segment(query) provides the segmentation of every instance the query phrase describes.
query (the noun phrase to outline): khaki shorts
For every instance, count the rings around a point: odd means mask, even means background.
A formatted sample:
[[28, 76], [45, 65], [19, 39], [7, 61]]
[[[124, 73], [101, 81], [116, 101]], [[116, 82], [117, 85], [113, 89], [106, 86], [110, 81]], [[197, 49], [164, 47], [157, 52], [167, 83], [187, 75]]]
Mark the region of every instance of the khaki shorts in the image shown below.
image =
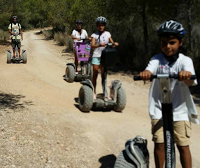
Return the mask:
[[[188, 121], [175, 121], [174, 124], [174, 137], [175, 143], [179, 146], [186, 146], [190, 145], [191, 127], [191, 123]], [[152, 140], [156, 143], [164, 143], [163, 126], [163, 121], [161, 120], [152, 120], [152, 132], [153, 138]]]
[[11, 44], [13, 49], [17, 48], [16, 47], [16, 45], [19, 50], [21, 47], [21, 40], [19, 39], [14, 40], [16, 39], [12, 39], [12, 40]]

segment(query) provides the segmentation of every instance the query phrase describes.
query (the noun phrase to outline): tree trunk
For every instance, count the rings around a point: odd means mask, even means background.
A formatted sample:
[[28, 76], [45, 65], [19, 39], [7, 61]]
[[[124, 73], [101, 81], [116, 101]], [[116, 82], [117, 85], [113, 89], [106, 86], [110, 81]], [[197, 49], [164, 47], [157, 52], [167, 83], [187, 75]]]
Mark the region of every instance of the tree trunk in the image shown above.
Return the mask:
[[191, 16], [191, 12], [192, 0], [188, 0], [188, 34], [189, 48], [190, 52], [192, 48], [192, 24], [191, 21], [192, 23]]
[[143, 0], [142, 9], [142, 15], [143, 27], [144, 41], [144, 46], [145, 56], [147, 63], [149, 60], [149, 52], [148, 54], [149, 50], [148, 45], [149, 40], [148, 31], [147, 21], [146, 12], [146, 0]]

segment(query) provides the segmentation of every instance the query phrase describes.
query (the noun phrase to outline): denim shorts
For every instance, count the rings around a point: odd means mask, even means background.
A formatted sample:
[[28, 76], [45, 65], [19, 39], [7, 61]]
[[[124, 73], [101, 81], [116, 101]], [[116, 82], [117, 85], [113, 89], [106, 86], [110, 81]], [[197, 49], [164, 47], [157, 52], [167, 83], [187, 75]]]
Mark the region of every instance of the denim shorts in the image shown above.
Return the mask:
[[100, 65], [101, 61], [101, 58], [99, 57], [93, 57], [92, 60], [92, 64], [96, 65]]

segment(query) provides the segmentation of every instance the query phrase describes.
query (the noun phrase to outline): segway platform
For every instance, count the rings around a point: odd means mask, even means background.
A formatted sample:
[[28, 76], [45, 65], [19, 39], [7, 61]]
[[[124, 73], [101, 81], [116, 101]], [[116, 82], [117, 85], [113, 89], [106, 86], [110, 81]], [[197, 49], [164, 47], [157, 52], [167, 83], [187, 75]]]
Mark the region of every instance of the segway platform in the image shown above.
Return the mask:
[[11, 50], [7, 50], [7, 64], [16, 63], [21, 63], [26, 64], [27, 62], [27, 55], [26, 50], [22, 50], [22, 53], [21, 58], [19, 58], [17, 48], [16, 51], [16, 55], [15, 59], [12, 55], [12, 54]]
[[122, 83], [118, 80], [116, 80], [112, 81], [112, 85], [110, 88], [110, 94], [111, 100], [104, 101], [103, 94], [98, 94], [96, 99], [94, 101], [94, 90], [92, 82], [88, 79], [86, 81], [82, 81], [81, 84], [83, 84], [79, 91], [79, 100], [78, 98], [79, 106], [80, 110], [84, 112], [88, 112], [92, 109], [93, 110], [114, 110], [118, 112], [119, 112], [123, 111], [126, 105], [126, 94], [122, 86]]

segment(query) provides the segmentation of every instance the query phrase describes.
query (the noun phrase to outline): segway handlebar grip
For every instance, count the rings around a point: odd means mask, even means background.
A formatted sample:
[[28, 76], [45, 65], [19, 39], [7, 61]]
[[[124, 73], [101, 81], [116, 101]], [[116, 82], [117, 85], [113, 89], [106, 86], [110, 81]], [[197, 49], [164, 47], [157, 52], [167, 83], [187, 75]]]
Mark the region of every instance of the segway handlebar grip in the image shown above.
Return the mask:
[[190, 79], [190, 80], [194, 80], [197, 79], [196, 75], [192, 75]]
[[[179, 75], [169, 75], [169, 78], [178, 79], [179, 79]], [[197, 79], [196, 75], [192, 75], [190, 79], [190, 80], [194, 80]]]
[[134, 81], [143, 80], [139, 77], [141, 76], [134, 76], [133, 80], [134, 78]]
[[[169, 78], [175, 79], [179, 79], [179, 75], [169, 75]], [[140, 76], [134, 76], [134, 81], [137, 81], [142, 80]], [[158, 78], [157, 75], [151, 75], [150, 81], [151, 81], [156, 78]], [[197, 79], [196, 75], [192, 75], [190, 79], [190, 80], [194, 80]]]

